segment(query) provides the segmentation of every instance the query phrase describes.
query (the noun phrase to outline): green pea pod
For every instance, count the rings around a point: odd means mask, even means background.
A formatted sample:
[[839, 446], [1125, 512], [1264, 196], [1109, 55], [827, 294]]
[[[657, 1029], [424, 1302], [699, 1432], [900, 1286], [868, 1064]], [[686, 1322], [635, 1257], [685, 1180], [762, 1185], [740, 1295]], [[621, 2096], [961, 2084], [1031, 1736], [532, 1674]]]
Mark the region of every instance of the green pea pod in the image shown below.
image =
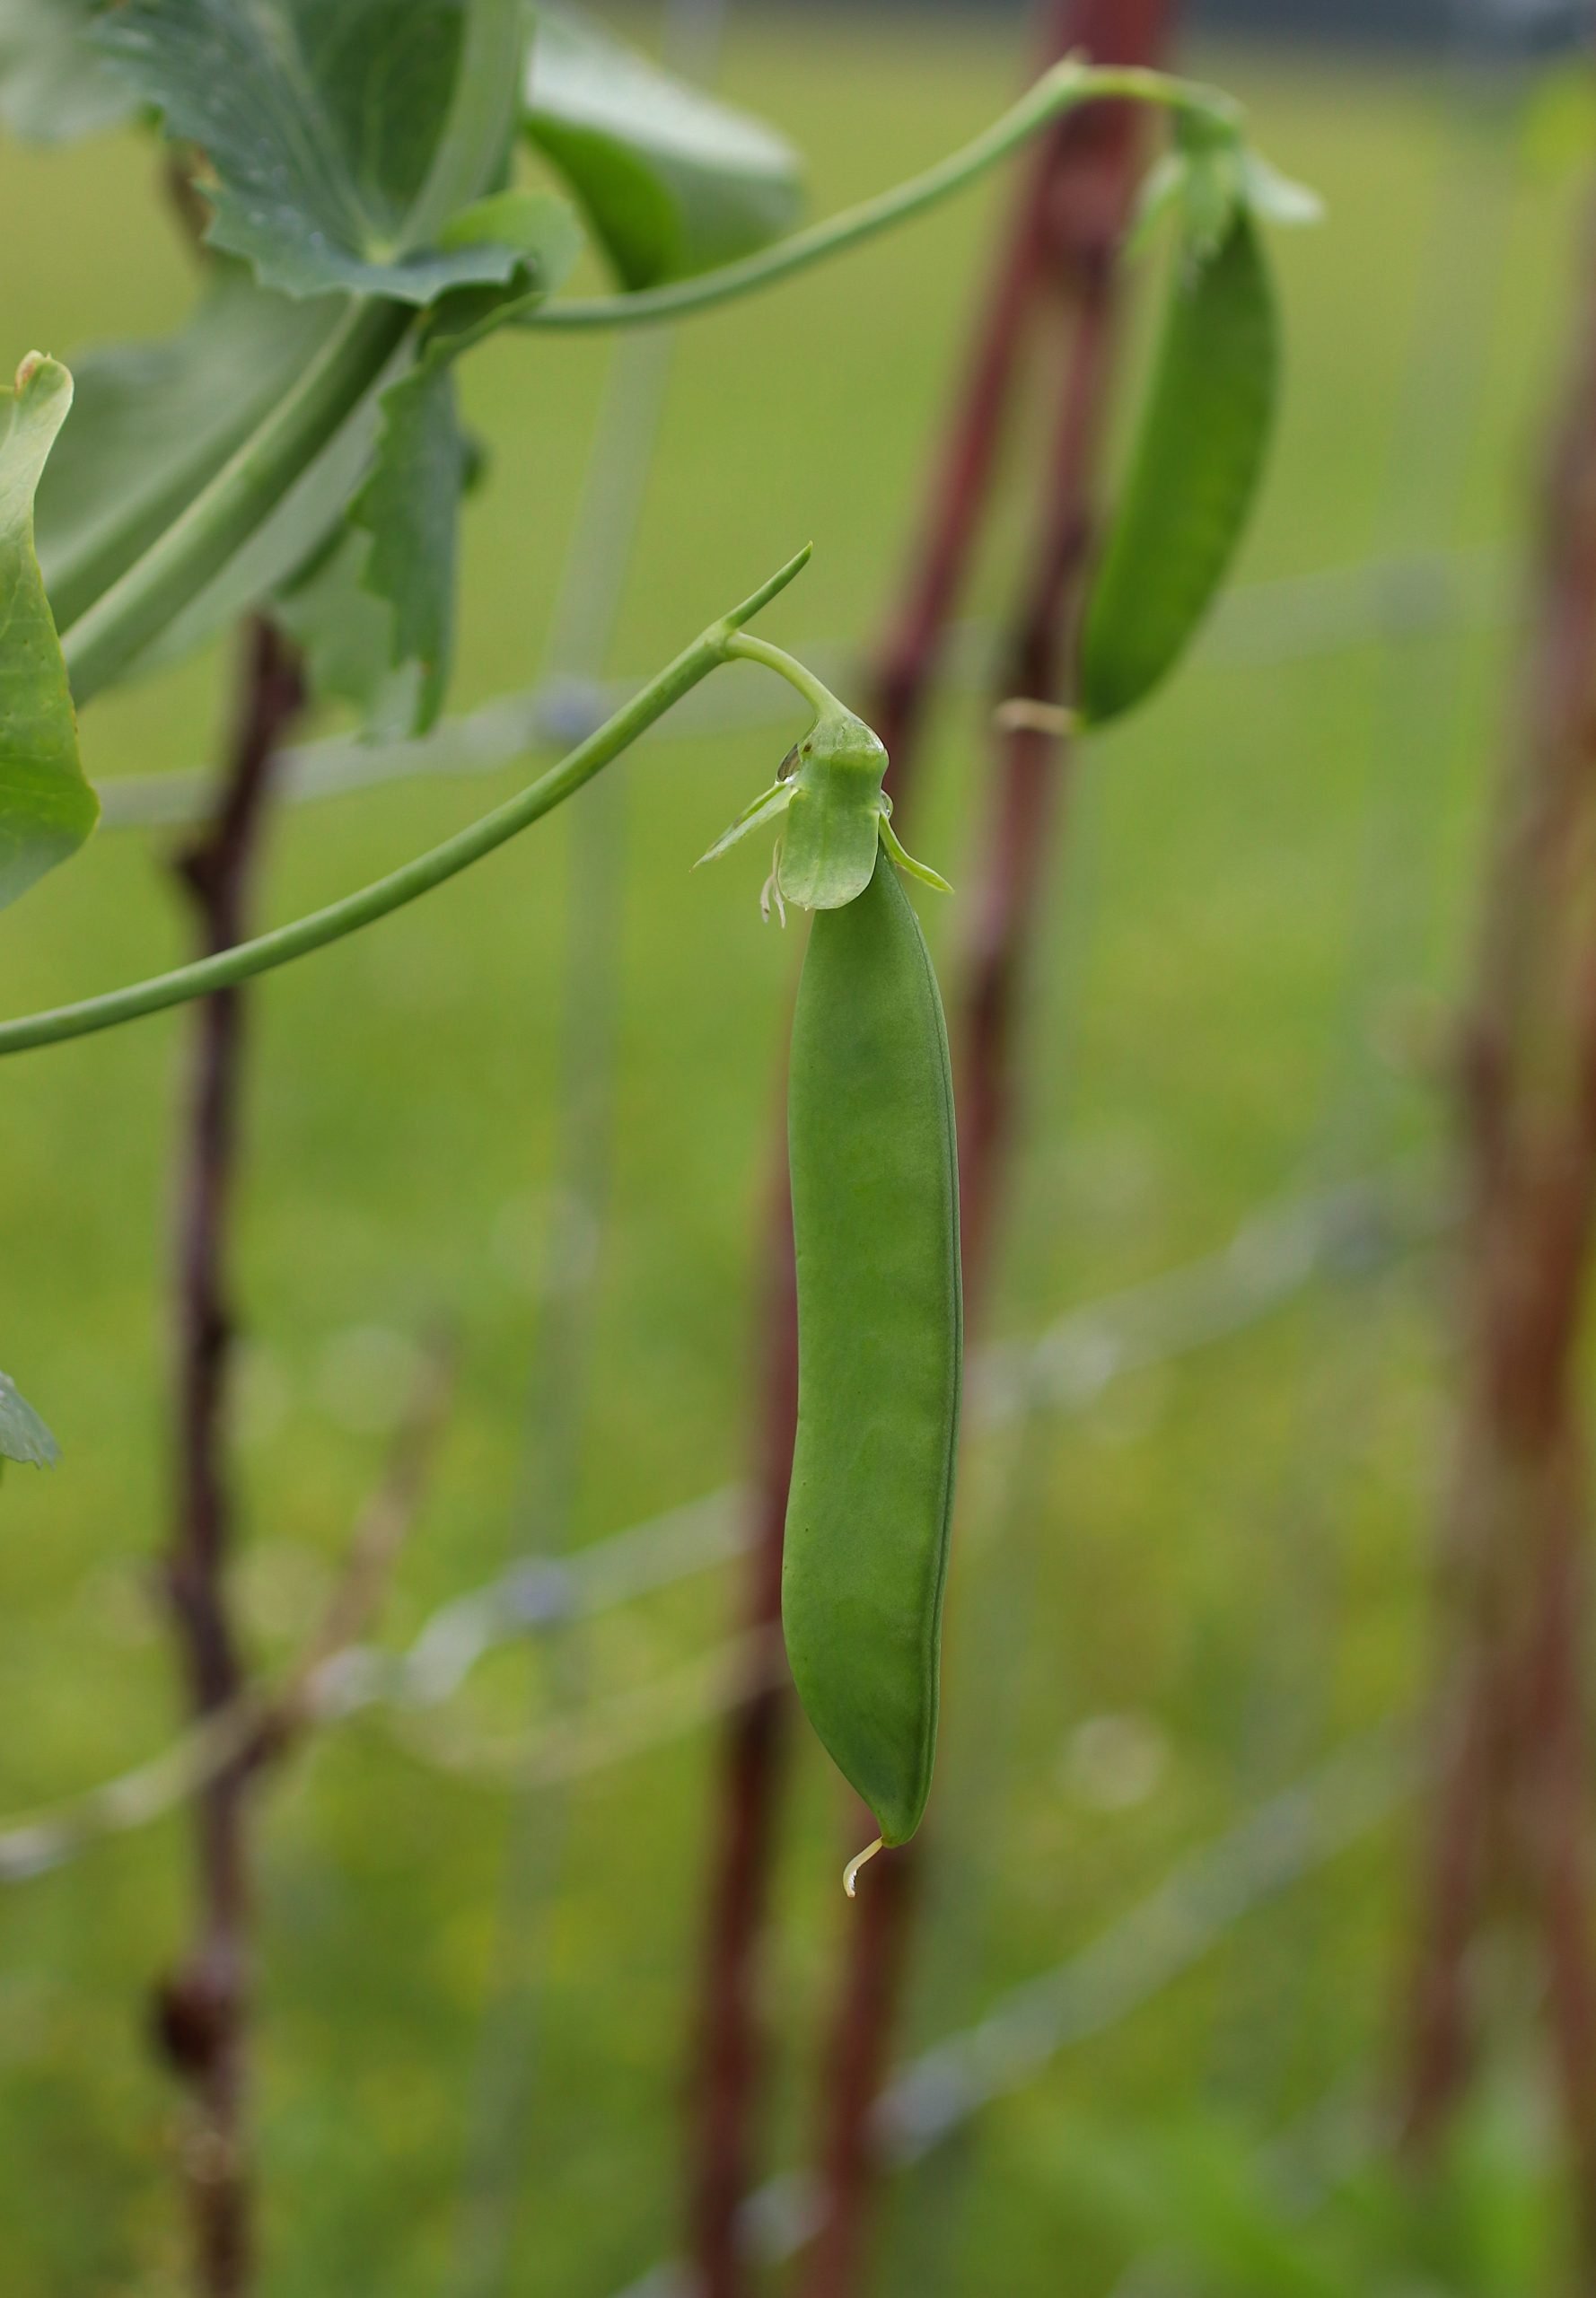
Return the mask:
[[1141, 701], [1178, 661], [1211, 604], [1243, 533], [1260, 478], [1275, 414], [1280, 367], [1278, 318], [1272, 285], [1255, 222], [1241, 206], [1211, 255], [1188, 250], [1180, 267], [1127, 478], [1089, 598], [1082, 638], [1079, 702], [1086, 723], [1100, 725]]
[[816, 910], [799, 991], [792, 1042], [789, 1142], [799, 1304], [801, 1399], [785, 1531], [782, 1615], [790, 1664], [805, 1710], [833, 1759], [873, 1812], [885, 1845], [902, 1843], [918, 1826], [929, 1790], [936, 1737], [941, 1622], [958, 1434], [963, 1342], [956, 1151], [947, 1036], [937, 984], [917, 919], [884, 850], [863, 893], [846, 906]]

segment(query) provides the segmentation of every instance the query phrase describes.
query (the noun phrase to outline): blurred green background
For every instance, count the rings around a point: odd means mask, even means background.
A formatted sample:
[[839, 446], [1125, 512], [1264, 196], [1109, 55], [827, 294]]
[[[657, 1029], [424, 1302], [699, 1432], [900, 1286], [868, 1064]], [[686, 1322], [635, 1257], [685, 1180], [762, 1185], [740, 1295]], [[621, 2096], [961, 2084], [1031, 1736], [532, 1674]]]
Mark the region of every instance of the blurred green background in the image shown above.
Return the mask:
[[[1125, 732], [1091, 749], [1069, 795], [1028, 1031], [1024, 1122], [990, 1332], [1016, 1341], [1056, 1317], [1222, 1249], [1258, 1209], [1348, 1181], [1400, 1176], [1404, 1204], [1443, 1198], [1445, 1028], [1466, 954], [1488, 767], [1504, 712], [1517, 558], [1571, 280], [1583, 96], [1559, 83], [1485, 92], [1435, 66], [1243, 48], [1193, 59], [1254, 107], [1260, 140], [1327, 197], [1329, 220], [1280, 243], [1291, 382], [1279, 448], [1240, 594], [1201, 656]], [[912, 2045], [978, 2017], [1004, 1989], [1059, 1962], [1153, 1889], [1174, 1862], [1367, 1730], [1411, 1709], [1425, 1660], [1425, 1566], [1446, 1399], [1434, 1253], [1346, 1252], [1319, 1278], [1292, 1276], [1290, 1237], [1249, 1232], [1283, 1303], [1211, 1343], [977, 1436], [967, 1460], [952, 1602], [945, 1734]], [[455, 885], [251, 994], [254, 1059], [237, 1287], [248, 1318], [239, 1466], [249, 1548], [236, 1576], [252, 1652], [280, 1664], [325, 1601], [419, 1336], [445, 1317], [460, 1338], [459, 1378], [430, 1497], [382, 1614], [396, 1646], [452, 1595], [489, 1579], [509, 1553], [552, 1199], [570, 821], [560, 817]], [[880, 2268], [883, 2292], [1514, 2290], [1549, 2234], [1534, 2123], [1495, 2099], [1487, 2155], [1419, 2235], [1399, 2227], [1360, 2151], [1393, 2039], [1406, 1841], [1399, 1814], [1230, 1928], [1185, 1976], [1063, 2053], [895, 2188]], [[260, 1824], [259, 2131], [272, 2298], [449, 2289], [484, 2004], [490, 1998], [511, 1797], [424, 1759], [448, 1733], [504, 1734], [558, 1696], [559, 1665], [497, 1654], [473, 1676], [417, 1753], [377, 1716], [328, 1733], [268, 1790]], [[758, 858], [692, 864], [791, 739], [769, 725], [673, 738], [668, 727], [625, 767], [612, 1198], [595, 1275], [571, 1538], [579, 1545], [734, 1480], [744, 1470], [757, 1360], [756, 1267], [772, 1119], [801, 934], [761, 927]], [[181, 1711], [151, 1560], [163, 1539], [169, 1169], [188, 1022], [180, 1015], [5, 1066], [0, 1197], [7, 1366], [56, 1425], [66, 1464], [6, 1478], [0, 1545], [0, 1805], [22, 1812], [130, 1766], [165, 1743]], [[995, 183], [934, 219], [681, 338], [610, 668], [644, 671], [811, 536], [814, 564], [762, 627], [863, 652], [915, 531], [913, 510], [1008, 186]], [[513, 1927], [537, 1980], [512, 2287], [526, 2298], [607, 2298], [671, 2248], [715, 1751], [713, 1728], [688, 1728], [534, 1804], [543, 1876]], [[172, 2094], [146, 2037], [151, 1981], [183, 1935], [190, 1855], [180, 1816], [0, 1894], [0, 2282], [10, 2298], [153, 2297], [183, 2287]], [[1021, 69], [1015, 28], [776, 13], [732, 23], [723, 83], [808, 153], [816, 212], [896, 179], [945, 151], [1000, 108]], [[464, 381], [493, 483], [469, 511], [458, 706], [535, 674], [608, 355], [597, 342], [501, 341]], [[4, 149], [9, 356], [155, 331], [185, 309], [190, 268], [161, 213], [151, 155], [135, 138], [59, 153]], [[177, 960], [168, 839], [108, 834], [0, 925], [8, 1011], [71, 997]], [[836, 1886], [847, 1813], [806, 1737], [767, 1978], [779, 2045], [767, 2155], [802, 2160], [815, 2115], [816, 2044], [849, 1913]], [[269, 914], [286, 918], [408, 856], [518, 784], [411, 783], [285, 814], [272, 840]], [[978, 871], [984, 702], [978, 688], [950, 691], [911, 841], [957, 882], [951, 901], [922, 904], [954, 1014]], [[736, 1588], [724, 1570], [608, 1617], [564, 1655], [599, 1701], [665, 1679], [735, 1624]], [[226, 656], [95, 707], [83, 727], [97, 776], [201, 762], [225, 723]], [[1017, 452], [970, 610], [1001, 615], [1022, 567], [1030, 473]]]

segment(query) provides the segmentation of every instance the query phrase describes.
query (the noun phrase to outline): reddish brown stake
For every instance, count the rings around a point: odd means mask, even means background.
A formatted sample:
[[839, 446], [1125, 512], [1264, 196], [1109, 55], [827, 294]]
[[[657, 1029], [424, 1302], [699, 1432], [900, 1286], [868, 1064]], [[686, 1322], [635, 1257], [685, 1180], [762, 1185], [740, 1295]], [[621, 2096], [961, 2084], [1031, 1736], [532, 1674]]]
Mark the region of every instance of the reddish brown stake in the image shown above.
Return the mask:
[[[759, 2101], [763, 2057], [758, 1949], [766, 1917], [787, 1753], [792, 1695], [790, 1683], [765, 1668], [753, 1672], [749, 1691], [732, 1711], [723, 1742], [702, 1987], [690, 2188], [689, 2244], [704, 2298], [733, 2298], [746, 2287], [746, 2270], [738, 2239], [738, 2214], [750, 2182], [751, 2127]], [[790, 1203], [785, 1156], [770, 1197], [764, 1329], [767, 1337], [760, 1445], [754, 1478], [745, 1616], [767, 1653], [778, 1645], [784, 1526], [795, 1437], [797, 1401], [796, 1286]]]
[[[890, 787], [900, 803], [918, 762], [921, 727], [990, 496], [1022, 364], [1048, 298], [1065, 286], [1052, 253], [1056, 190], [1062, 160], [1080, 133], [1079, 118], [1062, 120], [1039, 138], [1029, 156], [1006, 237], [995, 268], [986, 311], [936, 464], [929, 476], [924, 533], [907, 571], [903, 593], [879, 650], [867, 717], [890, 753]], [[1090, 43], [1095, 18], [1105, 13], [1098, 0], [1044, 0], [1036, 63], [1038, 72]]]
[[[750, 2186], [763, 2052], [759, 1998], [759, 1946], [766, 1918], [791, 1717], [791, 1690], [764, 1675], [733, 1713], [723, 1747], [695, 2066], [688, 2243], [701, 2298], [737, 2298], [749, 2285], [737, 2216]], [[931, 483], [924, 539], [911, 565], [902, 605], [882, 649], [870, 718], [891, 755], [890, 785], [900, 809], [916, 767], [922, 720], [990, 492], [1023, 351], [1061, 273], [1054, 259], [1057, 189], [1074, 154], [1093, 140], [1079, 115], [1045, 136], [1028, 163], [973, 355]], [[756, 1468], [745, 1618], [773, 1640], [779, 1633], [782, 1541], [796, 1418], [797, 1352], [793, 1242], [784, 1153], [778, 1158], [768, 1233], [761, 1443]], [[1124, 10], [1131, 38], [1118, 48], [1104, 22], [1116, 13], [1109, 0], [1048, 0], [1041, 13], [1039, 69], [1079, 48], [1109, 60], [1146, 60], [1155, 46], [1130, 20], [1163, 12], [1136, 0]]]
[[[766, 1681], [734, 1710], [725, 1741], [706, 1950], [697, 2074], [690, 2245], [705, 2298], [733, 2298], [746, 2282], [738, 2244], [737, 2213], [750, 2183], [751, 2131], [761, 2061], [756, 1958], [775, 1846], [790, 1706], [788, 1688]], [[1033, 160], [934, 492], [926, 539], [897, 630], [885, 650], [873, 720], [892, 756], [892, 788], [901, 795], [912, 770], [920, 719], [987, 496], [1022, 344], [1032, 315], [1055, 137], [1047, 138]], [[746, 1615], [773, 1637], [778, 1633], [782, 1540], [796, 1417], [797, 1345], [791, 1217], [783, 1154], [774, 1189], [768, 1235], [763, 1436], [756, 1478]], [[1073, 45], [1079, 9], [1054, 4], [1043, 61], [1054, 61]]]
[[[197, 1011], [178, 1190], [175, 1285], [178, 1382], [174, 1515], [166, 1577], [194, 1715], [204, 1718], [236, 1701], [246, 1687], [225, 1583], [234, 1526], [226, 1450], [232, 1326], [226, 1297], [226, 1244], [237, 1175], [243, 1013], [239, 992], [209, 997]], [[250, 1899], [245, 1812], [253, 1758], [247, 1753], [203, 1789], [197, 1802], [198, 1916], [187, 1956], [158, 1990], [158, 2030], [170, 2060], [192, 2093], [181, 2162], [193, 2224], [196, 2287], [208, 2298], [236, 2298], [252, 2281], [250, 2189], [245, 2133]], [[303, 701], [297, 660], [266, 621], [247, 627], [237, 720], [214, 820], [175, 865], [195, 908], [204, 952], [229, 947], [243, 935], [267, 803], [273, 756]]]
[[[1078, 116], [1057, 143], [1045, 193], [1047, 269], [1067, 298], [1073, 315], [1039, 534], [999, 680], [999, 698], [1043, 705], [1038, 713], [1007, 712], [995, 738], [991, 843], [966, 970], [958, 1093], [962, 1224], [969, 1315], [976, 1321], [990, 1274], [1013, 1124], [1013, 1041], [1069, 757], [1063, 741], [1034, 722], [1068, 695], [1118, 330], [1118, 257], [1140, 168], [1139, 124], [1125, 107], [1101, 106]], [[871, 2114], [885, 2077], [912, 1937], [916, 1880], [924, 1852], [914, 1845], [879, 1858], [862, 1881], [822, 2081], [820, 2227], [798, 2284], [803, 2298], [849, 2298], [864, 2285], [875, 2166]], [[1168, 0], [1103, 0], [1079, 12], [1074, 45], [1102, 63], [1157, 65], [1164, 56], [1174, 9]]]
[[1575, 1357], [1586, 1294], [1596, 1160], [1596, 266], [1590, 267], [1583, 325], [1549, 465], [1519, 734], [1505, 760], [1475, 984], [1462, 1039], [1461, 1113], [1467, 1192], [1460, 1264], [1460, 1407], [1441, 1541], [1441, 1641], [1405, 2083], [1405, 2127], [1415, 2152], [1432, 2149], [1467, 2085], [1476, 2040], [1470, 1952], [1493, 1914], [1532, 1925], [1583, 2219], [1583, 2288], [1596, 2288], [1596, 1975], [1593, 1971], [1584, 1668], [1587, 1476]]

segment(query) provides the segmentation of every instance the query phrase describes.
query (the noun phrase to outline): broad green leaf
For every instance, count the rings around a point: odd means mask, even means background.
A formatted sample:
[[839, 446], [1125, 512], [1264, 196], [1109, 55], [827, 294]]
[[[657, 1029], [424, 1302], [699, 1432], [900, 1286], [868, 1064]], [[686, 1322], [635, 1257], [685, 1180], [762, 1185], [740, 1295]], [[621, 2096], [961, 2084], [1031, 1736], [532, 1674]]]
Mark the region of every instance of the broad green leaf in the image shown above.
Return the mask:
[[44, 143], [66, 141], [106, 127], [127, 116], [136, 106], [134, 92], [108, 67], [88, 36], [97, 0], [0, 0], [0, 121], [19, 138]]
[[366, 589], [392, 607], [391, 669], [417, 665], [418, 678], [411, 732], [423, 732], [436, 721], [452, 667], [459, 510], [470, 460], [459, 421], [452, 373], [442, 361], [428, 361], [388, 390], [382, 400], [383, 429], [373, 469], [351, 513], [353, 524], [372, 537], [363, 578]]
[[[58, 626], [66, 630], [179, 515], [242, 443], [338, 322], [343, 299], [303, 303], [258, 288], [243, 264], [224, 263], [190, 320], [171, 338], [90, 353], [76, 364], [77, 392], [73, 416], [44, 475], [37, 506], [39, 556]], [[180, 658], [262, 600], [324, 542], [362, 481], [376, 438], [378, 390], [374, 391], [208, 587], [128, 669], [132, 676]]]
[[385, 741], [408, 738], [433, 725], [442, 706], [452, 659], [459, 506], [476, 467], [476, 450], [459, 425], [447, 360], [436, 356], [396, 382], [383, 396], [374, 456], [346, 519], [306, 563], [296, 564], [276, 592], [272, 610], [305, 653], [313, 692], [356, 706], [367, 738]]
[[[39, 553], [58, 624], [64, 630], [135, 562], [240, 447], [337, 325], [346, 306], [341, 297], [301, 301], [258, 287], [244, 264], [224, 260], [187, 325], [170, 338], [88, 353], [78, 364], [75, 410], [42, 480], [38, 506]], [[307, 565], [320, 562], [371, 469], [380, 436], [380, 395], [416, 355], [409, 347], [211, 585], [129, 667], [133, 676], [180, 658], [287, 583], [295, 586], [285, 618], [295, 623], [325, 607], [346, 629], [332, 649], [347, 679], [346, 627], [353, 620], [386, 629], [391, 607], [346, 600], [335, 609], [325, 585], [299, 580]], [[452, 358], [487, 334], [531, 311], [566, 275], [580, 250], [581, 231], [569, 204], [548, 193], [513, 193], [486, 200], [454, 219], [461, 236], [495, 229], [515, 253], [515, 270], [506, 285], [462, 287], [443, 297], [425, 323], [425, 355], [432, 364]], [[374, 689], [386, 684], [386, 671], [359, 689], [381, 732], [396, 732], [391, 696], [378, 708]], [[364, 566], [371, 538], [359, 537], [356, 564]], [[345, 695], [347, 684], [334, 682], [324, 690]]]
[[449, 366], [464, 350], [533, 308], [566, 276], [581, 249], [581, 231], [568, 205], [546, 194], [509, 192], [485, 200], [456, 219], [457, 232], [483, 231], [522, 250], [524, 268], [507, 288], [463, 288], [443, 298], [429, 320], [418, 364], [385, 391], [373, 468], [349, 515], [349, 527], [279, 590], [276, 610], [306, 653], [315, 690], [358, 705], [369, 735], [385, 741], [426, 731], [442, 707], [452, 655], [459, 504], [477, 465], [473, 448], [460, 427]]
[[580, 199], [623, 285], [632, 290], [715, 267], [761, 247], [792, 228], [801, 205], [799, 162], [791, 146], [774, 131], [666, 73], [585, 15], [540, 7], [537, 13], [523, 117], [528, 135], [562, 172]]
[[367, 471], [379, 432], [381, 382], [215, 578], [162, 633], [129, 668], [127, 675], [139, 676], [182, 659], [245, 613], [267, 602], [337, 531]]
[[392, 604], [366, 588], [364, 574], [373, 540], [368, 532], [343, 524], [308, 566], [302, 567], [276, 594], [271, 609], [275, 618], [297, 643], [305, 659], [311, 690], [320, 699], [348, 702], [360, 711], [365, 736], [378, 741], [406, 740], [416, 727], [421, 678], [415, 663], [393, 668], [395, 614]]
[[224, 264], [188, 323], [172, 337], [89, 352], [74, 362], [76, 393], [73, 417], [40, 483], [38, 510], [39, 548], [58, 626], [65, 629], [115, 581], [198, 493], [276, 402], [339, 320], [339, 302], [301, 303], [258, 289], [243, 265]]
[[[507, 46], [498, 74], [518, 69], [521, 25], [505, 0], [123, 0], [97, 27], [98, 43], [143, 99], [161, 111], [169, 135], [197, 144], [213, 171], [211, 243], [250, 260], [263, 284], [302, 297], [343, 289], [425, 305], [453, 285], [510, 280], [519, 261], [514, 249], [477, 240], [443, 249], [434, 243], [450, 214], [491, 189], [504, 172], [503, 137], [490, 149], [452, 156], [448, 140], [460, 132], [453, 100], [472, 6], [504, 16]], [[434, 244], [413, 244], [413, 220], [428, 203], [441, 158], [448, 160], [465, 185], [425, 235]], [[489, 89], [489, 112], [504, 92]]]
[[98, 819], [99, 803], [83, 773], [68, 678], [34, 547], [33, 503], [39, 478], [72, 403], [72, 377], [58, 363], [33, 353], [20, 366], [0, 441], [0, 907], [11, 902], [84, 842]]
[[569, 203], [549, 193], [512, 191], [491, 197], [455, 215], [446, 232], [447, 240], [486, 234], [517, 249], [518, 269], [506, 285], [466, 286], [452, 291], [439, 300], [425, 322], [424, 346], [430, 360], [453, 360], [501, 328], [523, 321], [569, 276], [585, 244], [581, 225]]
[[0, 1372], [0, 1459], [39, 1467], [53, 1466], [60, 1458], [58, 1444], [48, 1426], [21, 1394], [8, 1376]]

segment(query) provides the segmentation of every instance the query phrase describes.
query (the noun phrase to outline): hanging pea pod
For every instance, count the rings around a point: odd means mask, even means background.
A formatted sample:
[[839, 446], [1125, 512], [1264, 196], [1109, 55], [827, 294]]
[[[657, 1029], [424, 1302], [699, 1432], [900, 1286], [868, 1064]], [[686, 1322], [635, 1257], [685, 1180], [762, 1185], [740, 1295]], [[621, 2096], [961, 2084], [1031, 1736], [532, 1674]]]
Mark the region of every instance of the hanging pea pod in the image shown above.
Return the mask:
[[[1272, 284], [1251, 208], [1238, 197], [1215, 236], [1189, 234], [1176, 270], [1169, 311], [1128, 473], [1088, 600], [1081, 642], [1079, 689], [1082, 713], [1088, 724], [1101, 724], [1140, 702], [1178, 661], [1206, 614], [1237, 548], [1254, 502], [1274, 421], [1280, 367], [1278, 319]], [[1207, 189], [1213, 177], [1206, 171], [1195, 179]]]
[[[945, 890], [945, 881], [906, 854], [890, 828], [884, 748], [873, 732], [781, 650], [742, 636], [727, 650], [775, 669], [810, 700], [816, 718], [772, 785], [750, 803], [704, 860], [769, 827], [780, 832], [764, 904], [791, 902], [815, 911], [794, 1018], [789, 1089], [789, 1150], [799, 1316], [799, 1415], [785, 1534], [782, 1613], [789, 1661], [800, 1697], [824, 1746], [876, 1818], [881, 1846], [902, 1843], [917, 1829], [929, 1791], [936, 1737], [942, 1615], [959, 1426], [963, 1342], [956, 1142], [945, 1020], [929, 954], [899, 870]], [[865, 1853], [844, 1878], [850, 1894]]]
[[879, 853], [864, 891], [844, 907], [817, 910], [802, 976], [793, 1033], [789, 1099], [789, 1147], [799, 1304], [800, 1381], [798, 1427], [785, 1527], [782, 1619], [797, 1692], [823, 1744], [873, 1812], [885, 1845], [903, 1843], [917, 1828], [929, 1793], [936, 1732], [941, 1624], [960, 1412], [962, 1323], [955, 1133], [946, 1032], [935, 978], [917, 921], [889, 856]]

